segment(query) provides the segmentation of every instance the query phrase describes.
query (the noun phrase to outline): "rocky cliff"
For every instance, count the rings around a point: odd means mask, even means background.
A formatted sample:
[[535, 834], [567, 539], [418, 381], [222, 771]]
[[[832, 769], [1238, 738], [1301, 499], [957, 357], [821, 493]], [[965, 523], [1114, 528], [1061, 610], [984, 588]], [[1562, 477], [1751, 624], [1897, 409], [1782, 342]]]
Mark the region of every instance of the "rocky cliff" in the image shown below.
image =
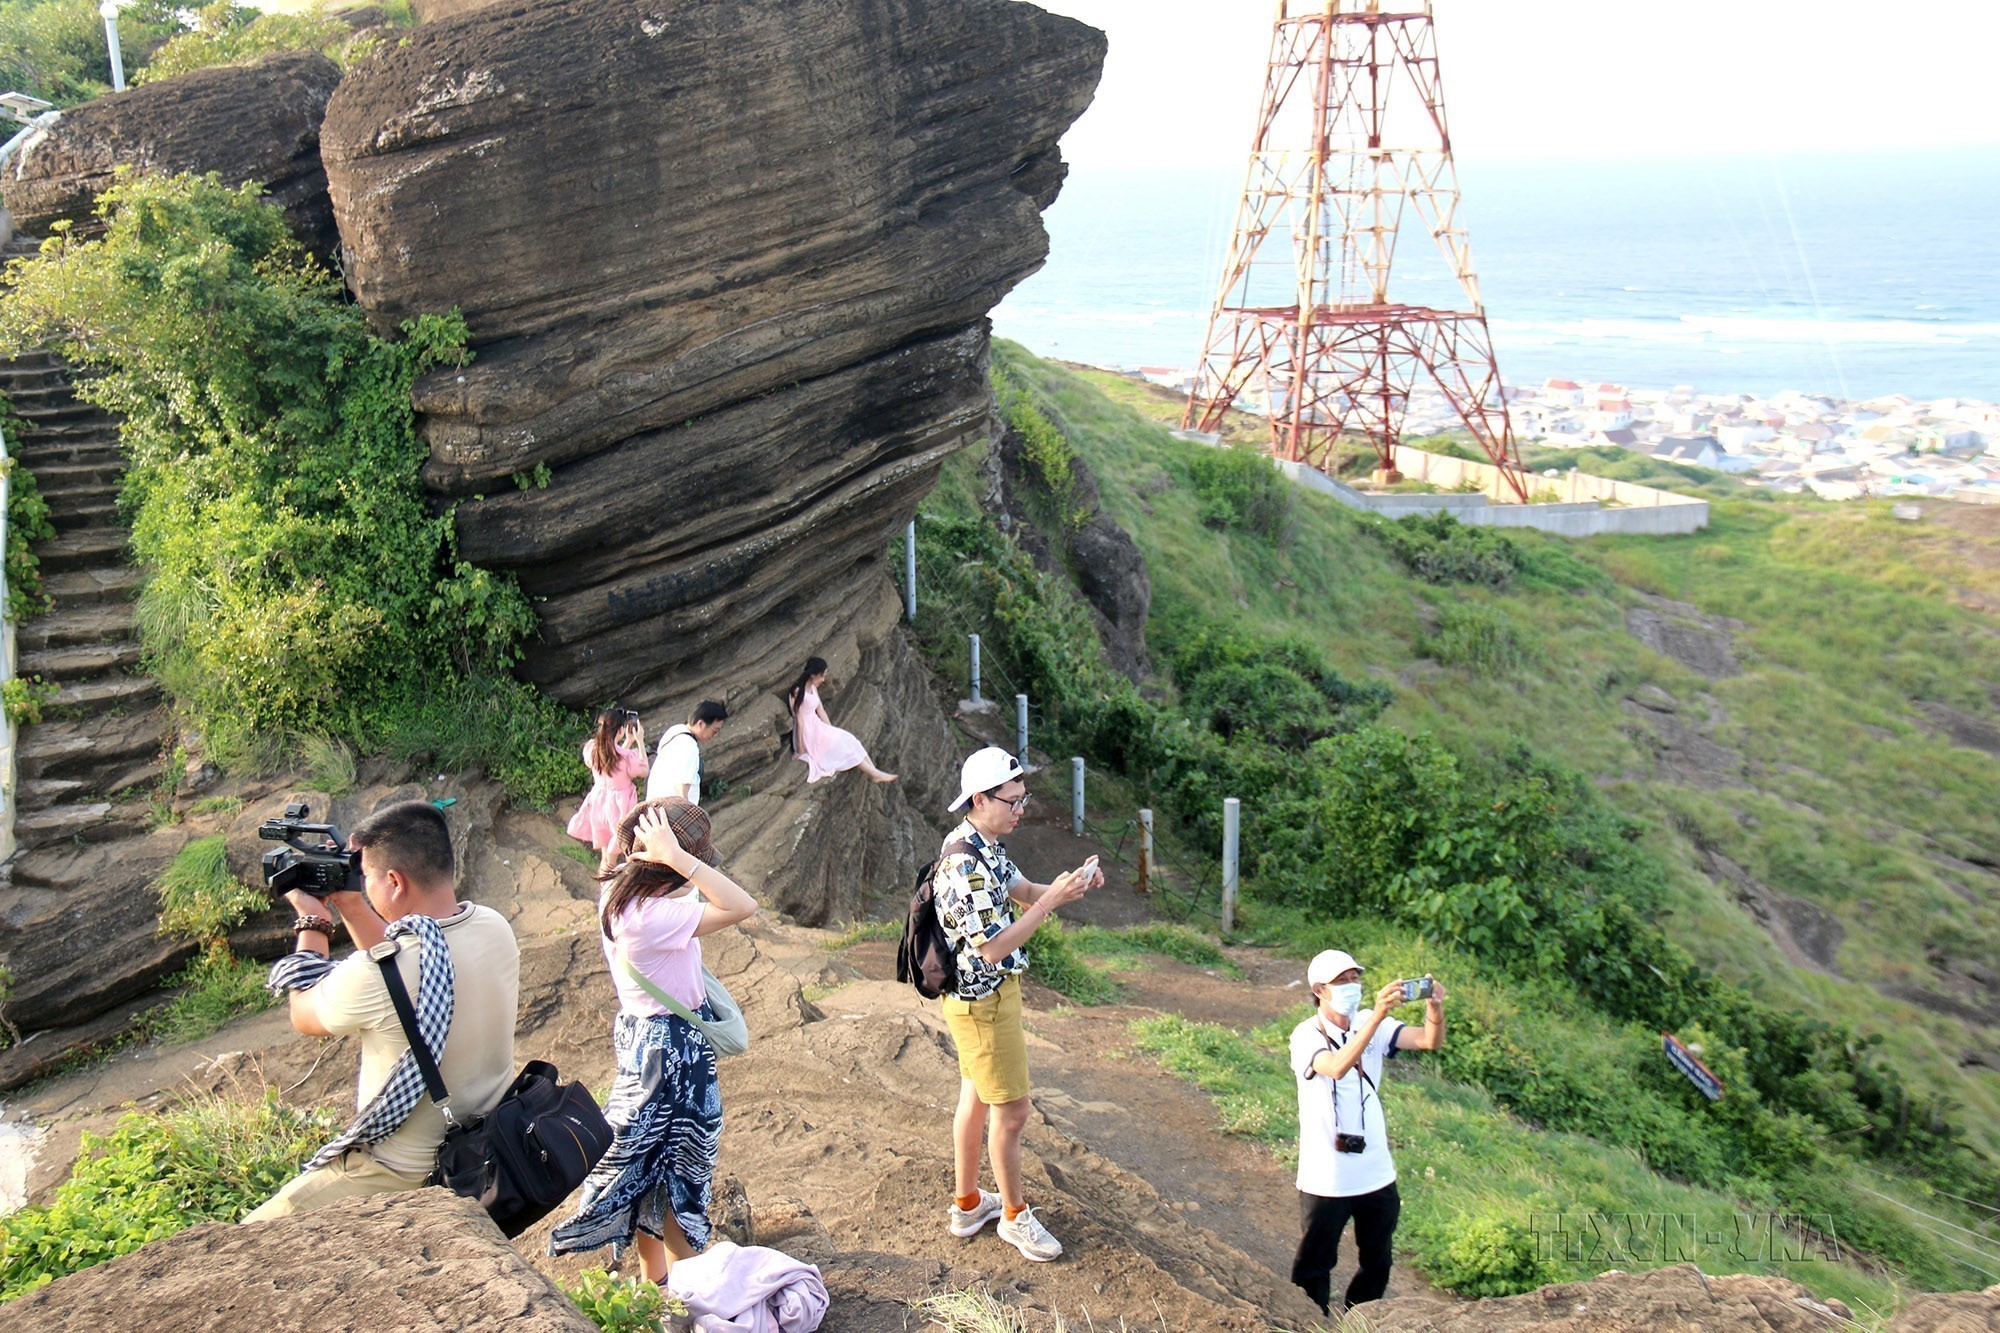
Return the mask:
[[[350, 285], [379, 327], [456, 306], [472, 328], [474, 364], [421, 382], [416, 395], [434, 489], [455, 501], [463, 557], [516, 574], [543, 616], [523, 673], [565, 701], [647, 707], [658, 730], [704, 696], [728, 701], [734, 721], [707, 756], [711, 778], [763, 794], [720, 813], [721, 841], [782, 907], [814, 921], [857, 909], [860, 889], [914, 865], [954, 773], [943, 717], [898, 634], [886, 552], [949, 453], [990, 433], [986, 312], [1047, 253], [1040, 216], [1065, 174], [1055, 141], [1089, 101], [1105, 46], [1097, 31], [1010, 0], [807, 0], [779, 7], [701, 0], [498, 3], [429, 24], [350, 73], [329, 104], [321, 142]], [[806, 794], [782, 744], [781, 690], [812, 653], [854, 685], [827, 703], [907, 783], [880, 793], [847, 778]]]
[[91, 229], [93, 205], [120, 167], [160, 174], [216, 172], [228, 185], [255, 180], [287, 214], [297, 235], [316, 253], [330, 257], [338, 247], [319, 156], [319, 124], [341, 72], [332, 60], [316, 52], [291, 52], [246, 65], [200, 70], [101, 98], [64, 112], [59, 122], [19, 150], [0, 178], [0, 198], [22, 231], [41, 237], [58, 221], [69, 221], [85, 233]]

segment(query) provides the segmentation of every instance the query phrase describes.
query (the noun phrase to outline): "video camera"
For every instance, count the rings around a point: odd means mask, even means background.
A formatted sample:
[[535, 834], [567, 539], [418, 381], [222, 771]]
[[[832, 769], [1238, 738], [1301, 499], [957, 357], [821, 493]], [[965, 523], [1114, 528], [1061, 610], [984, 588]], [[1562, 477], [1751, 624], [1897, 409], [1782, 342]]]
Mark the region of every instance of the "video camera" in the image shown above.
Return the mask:
[[344, 835], [333, 825], [307, 822], [308, 808], [304, 801], [287, 804], [282, 818], [265, 820], [259, 827], [259, 838], [287, 844], [267, 851], [262, 858], [265, 883], [275, 896], [297, 888], [320, 900], [341, 891], [361, 892], [364, 884], [359, 852], [347, 849]]

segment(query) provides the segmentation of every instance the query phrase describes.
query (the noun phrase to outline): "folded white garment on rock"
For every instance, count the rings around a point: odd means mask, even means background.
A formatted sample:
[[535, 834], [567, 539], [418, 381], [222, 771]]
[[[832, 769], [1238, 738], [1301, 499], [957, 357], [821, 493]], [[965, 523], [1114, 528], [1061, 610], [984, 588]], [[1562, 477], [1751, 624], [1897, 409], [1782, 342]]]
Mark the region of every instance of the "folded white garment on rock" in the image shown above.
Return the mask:
[[830, 1300], [819, 1269], [771, 1248], [718, 1241], [698, 1256], [674, 1262], [669, 1274], [668, 1291], [686, 1303], [699, 1333], [812, 1333], [820, 1327]]

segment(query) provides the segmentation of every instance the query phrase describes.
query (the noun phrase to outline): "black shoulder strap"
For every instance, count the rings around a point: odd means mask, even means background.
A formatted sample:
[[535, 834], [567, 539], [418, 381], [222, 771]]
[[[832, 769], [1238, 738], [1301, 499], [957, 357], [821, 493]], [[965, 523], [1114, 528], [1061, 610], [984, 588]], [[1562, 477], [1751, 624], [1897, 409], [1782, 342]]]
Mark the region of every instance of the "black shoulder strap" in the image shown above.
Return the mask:
[[422, 1039], [414, 1009], [397, 962], [397, 950], [375, 947], [368, 952], [381, 969], [384, 980], [410, 1048], [422, 1075], [427, 1093], [449, 1123], [456, 1123], [449, 1109], [449, 1097], [439, 1069], [426, 1042]]

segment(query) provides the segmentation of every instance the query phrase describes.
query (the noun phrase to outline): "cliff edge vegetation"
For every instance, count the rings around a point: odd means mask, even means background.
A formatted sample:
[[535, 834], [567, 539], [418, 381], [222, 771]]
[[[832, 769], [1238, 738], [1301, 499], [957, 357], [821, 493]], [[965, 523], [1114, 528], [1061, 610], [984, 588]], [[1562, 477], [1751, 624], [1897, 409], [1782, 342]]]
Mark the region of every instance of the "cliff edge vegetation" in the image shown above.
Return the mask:
[[[997, 370], [1094, 474], [1105, 507], [1133, 534], [1152, 571], [1151, 678], [1142, 689], [1110, 672], [1064, 579], [1035, 569], [986, 518], [976, 464], [955, 462], [918, 521], [929, 595], [966, 609], [1010, 678], [1035, 696], [1051, 753], [1060, 742], [1114, 772], [1190, 846], [1213, 855], [1225, 794], [1243, 800], [1244, 934], [1298, 954], [1358, 942], [1380, 974], [1432, 971], [1454, 984], [1454, 1036], [1435, 1073], [1533, 1131], [1471, 1171], [1492, 1176], [1469, 1220], [1489, 1234], [1494, 1290], [1546, 1281], [1531, 1229], [1538, 1215], [1642, 1210], [1572, 1168], [1571, 1135], [1635, 1155], [1663, 1184], [1697, 1185], [1758, 1208], [1819, 1220], [1843, 1248], [1919, 1287], [1983, 1286], [1999, 1248], [1988, 1228], [2000, 1198], [1995, 957], [1996, 754], [1976, 743], [1995, 708], [2000, 656], [1985, 604], [2000, 533], [1897, 522], [1881, 511], [1720, 493], [1710, 531], [1690, 538], [1569, 541], [1423, 521], [1389, 525], [1287, 487], [1254, 454], [1173, 440], [1179, 401], [1125, 377], [1055, 365], [1001, 343]], [[1283, 1024], [1252, 1032], [1157, 1029], [1149, 1038], [1193, 1075], [1236, 1082], [1225, 1115], [1282, 1144], [1292, 1114], [1276, 1046]], [[1728, 1092], [1708, 1103], [1662, 1057], [1662, 1029], [1697, 1043]], [[952, 672], [954, 635], [931, 634], [930, 650]], [[1666, 483], [1715, 487], [1719, 478], [1672, 476]]]

